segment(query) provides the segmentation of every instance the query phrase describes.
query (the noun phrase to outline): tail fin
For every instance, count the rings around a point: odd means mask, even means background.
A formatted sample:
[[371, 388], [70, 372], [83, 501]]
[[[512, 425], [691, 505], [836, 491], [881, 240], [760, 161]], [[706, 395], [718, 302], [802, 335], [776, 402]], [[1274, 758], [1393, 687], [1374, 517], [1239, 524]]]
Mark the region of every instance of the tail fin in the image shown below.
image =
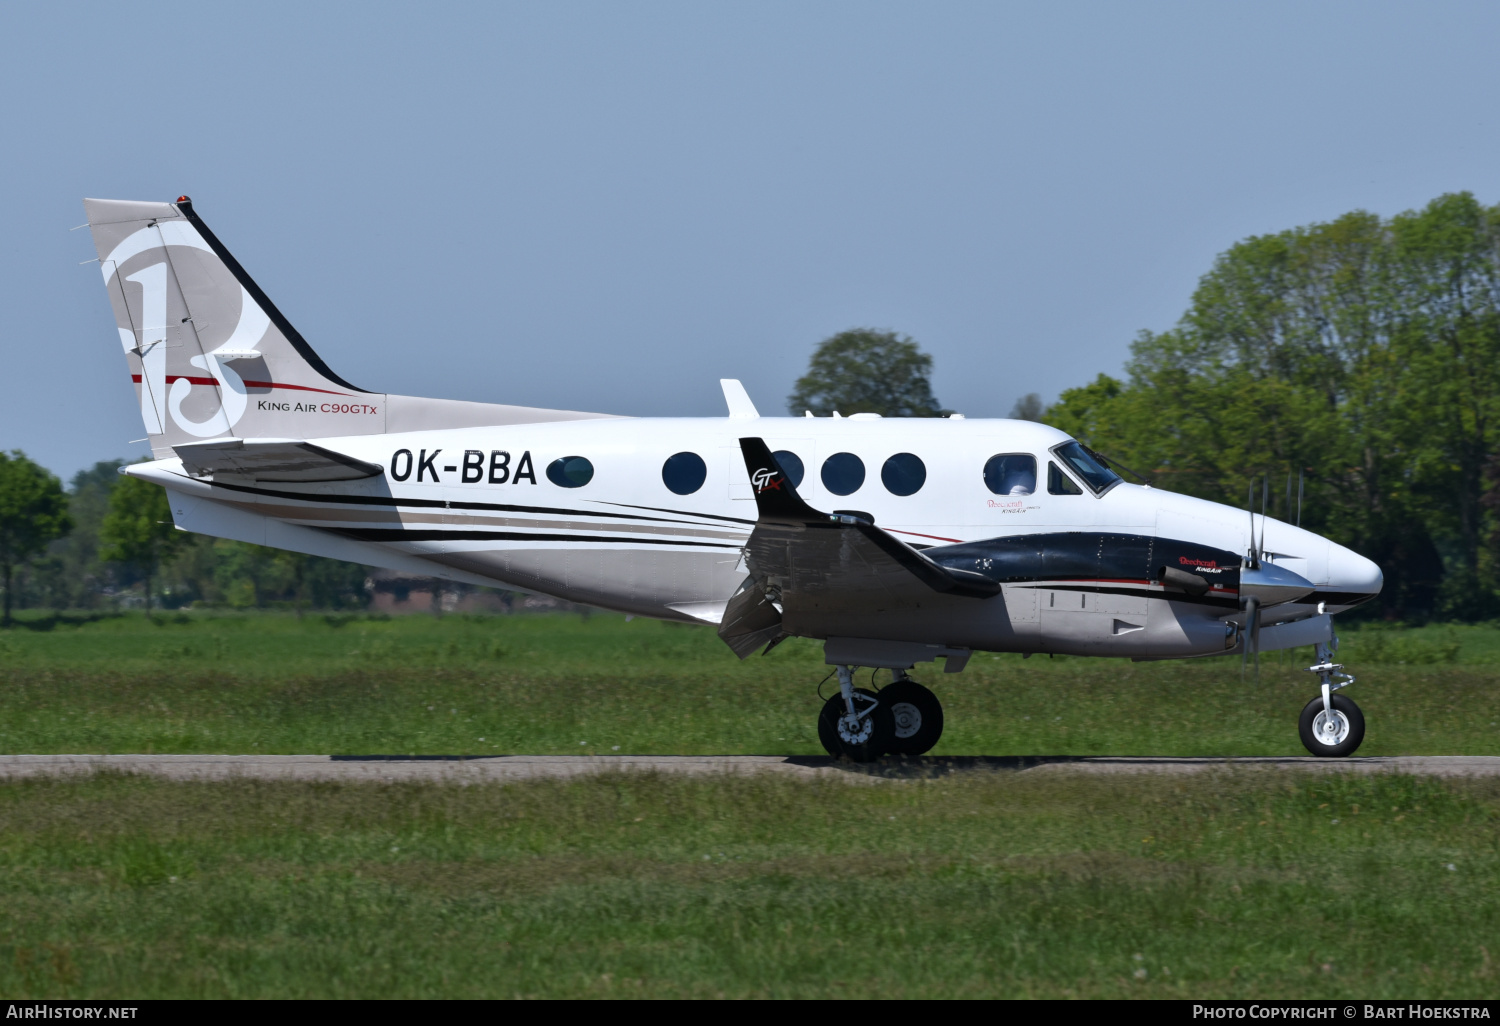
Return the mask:
[[386, 397], [361, 390], [335, 374], [317, 355], [195, 213], [187, 196], [172, 204], [89, 199], [84, 202], [122, 344], [138, 390], [141, 412], [155, 454], [168, 457], [172, 445], [212, 438], [281, 436], [306, 438], [385, 432]]

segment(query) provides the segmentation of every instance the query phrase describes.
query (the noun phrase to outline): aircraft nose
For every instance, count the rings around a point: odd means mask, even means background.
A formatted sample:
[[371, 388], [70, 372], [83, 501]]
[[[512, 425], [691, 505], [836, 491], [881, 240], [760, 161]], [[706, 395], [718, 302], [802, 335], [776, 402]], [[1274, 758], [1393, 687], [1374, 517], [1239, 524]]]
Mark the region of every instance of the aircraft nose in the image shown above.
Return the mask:
[[1383, 573], [1376, 563], [1340, 545], [1334, 544], [1330, 546], [1328, 576], [1330, 588], [1340, 592], [1349, 592], [1367, 596], [1377, 595], [1381, 590], [1383, 583]]

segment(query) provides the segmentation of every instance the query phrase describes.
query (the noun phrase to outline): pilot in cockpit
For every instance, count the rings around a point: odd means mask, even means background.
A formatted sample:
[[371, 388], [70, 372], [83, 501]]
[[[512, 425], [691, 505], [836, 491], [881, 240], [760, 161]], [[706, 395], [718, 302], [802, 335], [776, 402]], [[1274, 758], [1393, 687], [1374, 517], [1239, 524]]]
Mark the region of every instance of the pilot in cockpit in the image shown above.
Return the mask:
[[985, 483], [991, 492], [998, 495], [1031, 496], [1036, 490], [1036, 459], [1028, 454], [1003, 454], [992, 457], [985, 465]]

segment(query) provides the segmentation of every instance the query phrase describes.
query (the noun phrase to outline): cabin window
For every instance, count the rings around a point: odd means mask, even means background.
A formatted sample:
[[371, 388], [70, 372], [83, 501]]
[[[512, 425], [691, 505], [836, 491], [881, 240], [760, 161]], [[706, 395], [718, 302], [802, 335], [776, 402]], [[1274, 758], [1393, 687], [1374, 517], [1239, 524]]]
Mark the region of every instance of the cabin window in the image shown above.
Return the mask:
[[547, 466], [546, 475], [553, 484], [567, 488], [578, 488], [586, 485], [591, 481], [594, 471], [592, 464], [587, 458], [580, 456], [568, 456], [555, 460]]
[[707, 474], [706, 464], [700, 456], [692, 452], [679, 452], [668, 458], [663, 465], [662, 474], [663, 482], [669, 490], [678, 495], [687, 495], [697, 491], [704, 484]]
[[863, 485], [866, 471], [862, 460], [852, 453], [841, 452], [832, 455], [825, 460], [821, 472], [822, 483], [831, 493], [842, 496], [854, 493]]
[[998, 454], [991, 457], [984, 466], [984, 482], [991, 492], [998, 495], [1028, 496], [1036, 492], [1037, 482], [1036, 458], [1029, 454]]
[[1048, 493], [1055, 495], [1082, 495], [1082, 489], [1060, 470], [1056, 463], [1048, 460]]
[[794, 488], [801, 486], [805, 473], [804, 465], [801, 459], [793, 452], [786, 450], [778, 450], [773, 453], [773, 457]]
[[888, 491], [897, 496], [909, 496], [920, 490], [925, 482], [926, 470], [923, 461], [916, 455], [909, 453], [898, 453], [886, 460], [882, 468], [881, 475], [882, 482]]
[[1089, 450], [1077, 441], [1070, 441], [1053, 448], [1053, 452], [1080, 478], [1085, 482], [1096, 495], [1100, 495], [1122, 480], [1119, 476]]

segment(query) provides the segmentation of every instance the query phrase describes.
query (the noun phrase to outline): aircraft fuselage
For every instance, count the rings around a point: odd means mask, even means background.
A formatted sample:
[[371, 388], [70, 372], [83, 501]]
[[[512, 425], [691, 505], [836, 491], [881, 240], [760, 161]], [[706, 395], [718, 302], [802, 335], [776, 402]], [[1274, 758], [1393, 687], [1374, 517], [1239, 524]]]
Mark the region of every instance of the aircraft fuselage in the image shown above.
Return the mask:
[[[1253, 518], [1243, 510], [1121, 481], [1096, 494], [1051, 451], [1070, 438], [1044, 425], [1004, 419], [754, 418], [608, 418], [319, 439], [321, 445], [382, 468], [381, 475], [360, 480], [310, 483], [264, 481], [222, 474], [195, 480], [175, 458], [132, 469], [169, 487], [178, 524], [184, 529], [484, 584], [537, 592], [636, 615], [714, 623], [748, 571], [741, 551], [757, 521], [756, 504], [738, 439], [752, 434], [803, 465], [797, 492], [818, 509], [855, 511], [940, 564], [976, 570], [1002, 583], [1002, 595], [982, 602], [935, 594], [919, 608], [851, 605], [789, 612], [787, 632], [814, 637], [882, 637], [986, 650], [1168, 657], [1233, 651], [1243, 622], [1237, 586], [1241, 558], [1255, 544], [1316, 587], [1314, 595], [1263, 613], [1267, 625], [1335, 613], [1378, 592], [1380, 576], [1373, 563], [1311, 532], [1271, 519]], [[1030, 457], [1036, 468], [1029, 486], [985, 476], [995, 457]], [[1197, 575], [1211, 585], [1203, 595], [1188, 596], [1162, 582], [1161, 568], [1169, 565]], [[592, 470], [579, 486], [548, 468], [581, 456]], [[1279, 647], [1272, 627], [1262, 647]]]

